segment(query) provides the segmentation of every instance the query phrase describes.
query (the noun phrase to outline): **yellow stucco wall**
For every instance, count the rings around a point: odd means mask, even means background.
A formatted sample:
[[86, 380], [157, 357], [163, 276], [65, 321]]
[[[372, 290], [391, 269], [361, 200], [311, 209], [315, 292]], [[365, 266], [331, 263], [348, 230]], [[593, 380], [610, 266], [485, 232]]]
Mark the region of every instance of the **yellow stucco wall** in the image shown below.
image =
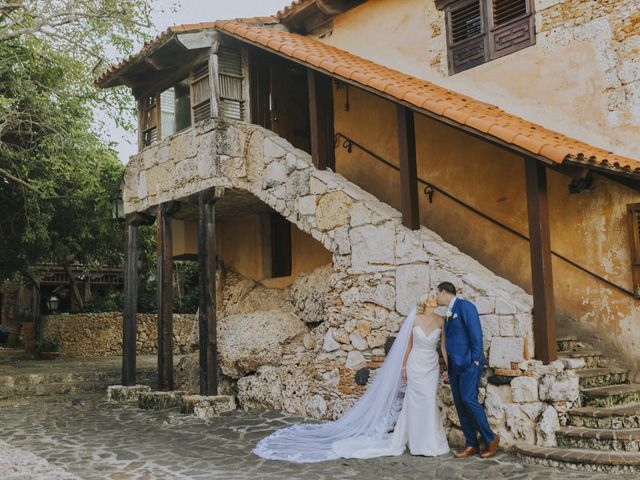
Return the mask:
[[[465, 203], [523, 235], [528, 236], [524, 160], [517, 155], [421, 115], [415, 115], [418, 177], [444, 190]], [[626, 204], [639, 201], [640, 194], [623, 185], [595, 174], [595, 191], [570, 194], [568, 188], [571, 178], [558, 172], [548, 171], [551, 246], [555, 252], [586, 269], [632, 291], [629, 242], [627, 229]], [[482, 217], [436, 191], [431, 204], [423, 192], [425, 184], [419, 184], [420, 214], [421, 222], [498, 274], [531, 291], [529, 242]], [[640, 341], [640, 303], [555, 256], [553, 262], [557, 309], [572, 318], [589, 325], [594, 335], [607, 340], [640, 365], [640, 357], [636, 348]], [[334, 91], [335, 128], [392, 163], [398, 165], [396, 122], [394, 104], [352, 87], [349, 113], [343, 110], [344, 91]], [[339, 145], [336, 151], [337, 171], [383, 200], [397, 208], [400, 201], [399, 173], [354, 147], [352, 155]]]
[[[332, 262], [332, 255], [317, 240], [291, 224], [292, 275], [275, 278], [265, 278], [263, 265], [262, 230], [262, 216], [258, 214], [251, 214], [218, 223], [216, 228], [218, 245], [219, 258], [226, 267], [234, 270], [247, 277], [274, 288], [284, 288], [292, 283], [299, 274], [311, 272], [318, 267]], [[197, 255], [198, 250], [197, 239], [197, 223], [174, 220], [174, 256], [185, 254]]]
[[637, 69], [637, 40], [638, 24], [633, 22], [638, 10], [638, 0], [619, 0], [615, 2], [601, 2], [597, 0], [535, 0], [536, 22], [536, 45], [454, 75], [448, 75], [444, 14], [436, 9], [434, 0], [369, 0], [363, 4], [334, 18], [332, 30], [316, 37], [319, 41], [336, 46], [365, 58], [498, 106], [509, 112], [602, 148], [633, 157], [640, 151], [640, 74]]

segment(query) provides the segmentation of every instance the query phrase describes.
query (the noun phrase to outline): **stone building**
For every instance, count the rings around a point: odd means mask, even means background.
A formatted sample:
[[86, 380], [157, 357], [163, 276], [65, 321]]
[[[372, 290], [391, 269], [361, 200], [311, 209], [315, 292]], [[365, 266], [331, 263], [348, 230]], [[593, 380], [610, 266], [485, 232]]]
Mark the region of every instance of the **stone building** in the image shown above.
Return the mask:
[[[106, 71], [96, 82], [101, 87], [129, 86], [139, 105], [139, 153], [129, 159], [124, 186], [128, 249], [127, 257], [123, 384], [135, 384], [135, 269], [137, 224], [157, 221], [160, 254], [159, 279], [171, 279], [171, 257], [199, 256], [203, 289], [200, 313], [200, 382], [203, 393], [216, 393], [218, 357], [223, 374], [235, 380], [239, 402], [245, 407], [276, 408], [320, 418], [335, 418], [351, 406], [384, 358], [386, 344], [422, 292], [448, 279], [479, 307], [489, 365], [481, 394], [493, 425], [503, 433], [506, 445], [535, 444], [548, 448], [520, 448], [523, 456], [554, 462], [557, 432], [569, 439], [580, 404], [597, 394], [578, 387], [629, 382], [629, 372], [602, 368], [595, 351], [558, 352], [580, 343], [557, 335], [577, 335], [583, 343], [597, 338], [637, 370], [640, 310], [640, 162], [637, 155], [640, 135], [640, 19], [637, 1], [513, 0], [299, 0], [272, 17], [229, 20], [171, 27], [136, 53]], [[161, 386], [172, 388], [170, 280], [160, 282]], [[442, 407], [452, 442], [461, 437], [450, 395], [442, 388]], [[640, 398], [640, 386], [633, 384], [605, 395], [613, 404]], [[612, 460], [595, 455], [594, 468], [610, 468]]]

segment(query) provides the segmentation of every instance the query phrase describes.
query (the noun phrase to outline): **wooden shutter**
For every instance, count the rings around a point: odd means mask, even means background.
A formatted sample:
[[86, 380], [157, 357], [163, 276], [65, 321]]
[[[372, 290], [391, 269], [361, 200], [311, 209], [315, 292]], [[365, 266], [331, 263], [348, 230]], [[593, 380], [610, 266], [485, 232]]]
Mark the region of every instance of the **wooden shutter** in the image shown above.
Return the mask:
[[191, 87], [192, 109], [192, 118], [194, 124], [200, 121], [205, 120], [211, 117], [211, 93], [209, 83], [209, 66], [208, 61], [197, 66], [191, 73]]
[[483, 2], [479, 0], [470, 0], [453, 4], [447, 8], [448, 46], [449, 64], [450, 73], [457, 73], [481, 64], [487, 62], [486, 34], [483, 10]]
[[143, 98], [140, 102], [140, 117], [141, 139], [141, 143], [143, 148], [150, 145], [159, 139], [158, 104], [158, 95], [151, 95]]
[[627, 205], [628, 217], [628, 222], [630, 238], [630, 252], [634, 294], [638, 298], [640, 298], [640, 203]]
[[221, 46], [218, 51], [218, 59], [220, 98], [220, 113], [222, 117], [234, 120], [245, 120], [245, 104], [243, 84], [242, 52], [239, 47]]
[[535, 43], [535, 25], [531, 7], [531, 0], [489, 0], [490, 4], [490, 21], [489, 42], [491, 53], [491, 58], [497, 58], [514, 52], [529, 46]]

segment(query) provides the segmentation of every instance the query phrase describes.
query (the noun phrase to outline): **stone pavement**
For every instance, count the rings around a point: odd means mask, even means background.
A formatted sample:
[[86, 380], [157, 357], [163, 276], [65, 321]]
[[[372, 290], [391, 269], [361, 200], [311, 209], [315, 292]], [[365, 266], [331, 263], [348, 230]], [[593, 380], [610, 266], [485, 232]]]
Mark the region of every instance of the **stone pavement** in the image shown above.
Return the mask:
[[[438, 458], [415, 457], [408, 455], [367, 460], [344, 460], [304, 465], [261, 460], [250, 452], [256, 441], [274, 429], [298, 422], [302, 419], [275, 412], [238, 412], [206, 422], [174, 411], [143, 411], [134, 407], [107, 403], [104, 395], [79, 394], [74, 396], [22, 399], [0, 402], [0, 438], [28, 457], [30, 452], [47, 461], [52, 469], [60, 468], [81, 479], [239, 479], [302, 479], [306, 480], [339, 479], [379, 480], [390, 479], [486, 479], [541, 480], [566, 478], [604, 480], [611, 477], [606, 474], [590, 474], [586, 472], [559, 471], [539, 466], [521, 466], [512, 455], [503, 453], [494, 459], [456, 460], [451, 454]], [[1, 478], [14, 480], [64, 478], [45, 474], [38, 463], [22, 462], [18, 474], [7, 476], [6, 466], [0, 473]], [[17, 461], [15, 453], [4, 451], [0, 443], [0, 466]]]

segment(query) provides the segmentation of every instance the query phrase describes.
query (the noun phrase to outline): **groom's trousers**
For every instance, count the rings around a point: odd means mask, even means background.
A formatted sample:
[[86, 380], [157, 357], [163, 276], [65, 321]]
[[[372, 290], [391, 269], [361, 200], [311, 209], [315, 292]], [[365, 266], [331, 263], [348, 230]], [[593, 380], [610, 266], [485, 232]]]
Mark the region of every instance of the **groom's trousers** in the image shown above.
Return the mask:
[[478, 388], [481, 375], [484, 367], [473, 363], [461, 371], [449, 371], [449, 379], [453, 398], [458, 414], [462, 430], [464, 434], [466, 443], [466, 447], [470, 446], [477, 447], [478, 443], [477, 434], [479, 433], [483, 441], [488, 445], [493, 439], [494, 435], [489, 425], [484, 409], [478, 400]]

